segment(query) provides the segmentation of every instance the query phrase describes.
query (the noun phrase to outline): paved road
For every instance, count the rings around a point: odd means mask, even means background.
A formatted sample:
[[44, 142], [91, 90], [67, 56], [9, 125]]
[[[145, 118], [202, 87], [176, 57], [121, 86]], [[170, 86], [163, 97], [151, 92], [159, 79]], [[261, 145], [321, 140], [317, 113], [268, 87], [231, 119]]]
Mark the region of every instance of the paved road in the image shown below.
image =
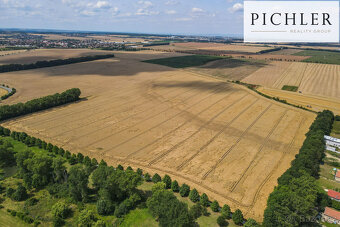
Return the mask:
[[8, 93], [12, 92], [12, 88], [10, 88], [0, 85], [0, 88], [4, 89], [8, 91]]

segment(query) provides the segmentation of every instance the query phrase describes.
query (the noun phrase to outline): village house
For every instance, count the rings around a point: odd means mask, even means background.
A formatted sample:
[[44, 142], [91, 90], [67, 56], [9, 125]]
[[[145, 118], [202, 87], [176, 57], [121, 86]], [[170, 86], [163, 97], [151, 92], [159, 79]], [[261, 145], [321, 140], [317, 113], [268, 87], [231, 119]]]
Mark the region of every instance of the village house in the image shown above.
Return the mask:
[[340, 202], [340, 193], [336, 191], [332, 190], [329, 189], [327, 193], [329, 197], [333, 200], [335, 200], [339, 202]]
[[335, 181], [340, 182], [340, 171], [338, 170], [337, 169], [335, 176]]
[[340, 212], [331, 208], [327, 207], [326, 206], [325, 210], [322, 215], [322, 220], [326, 222], [336, 224], [340, 224]]

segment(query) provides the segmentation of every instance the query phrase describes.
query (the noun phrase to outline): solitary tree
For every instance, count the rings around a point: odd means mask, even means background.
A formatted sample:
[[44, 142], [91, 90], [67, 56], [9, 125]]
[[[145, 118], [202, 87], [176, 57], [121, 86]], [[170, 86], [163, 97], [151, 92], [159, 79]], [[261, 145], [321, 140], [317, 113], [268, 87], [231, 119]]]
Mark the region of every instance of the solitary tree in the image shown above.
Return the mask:
[[209, 201], [208, 196], [204, 193], [203, 193], [200, 198], [200, 204], [201, 202], [202, 206], [207, 207], [209, 206]]
[[157, 173], [153, 175], [155, 176], [152, 177], [152, 181], [153, 183], [157, 183], [161, 181], [161, 178]]
[[189, 195], [190, 191], [190, 187], [188, 185], [184, 184], [181, 186], [181, 187], [179, 192], [182, 197], [187, 197]]
[[198, 202], [200, 197], [198, 192], [194, 187], [194, 189], [190, 191], [189, 195], [189, 199], [193, 202], [195, 203]]
[[220, 207], [217, 201], [215, 200], [214, 200], [211, 205], [211, 207], [212, 211], [217, 212], [218, 212]]
[[175, 180], [174, 180], [171, 185], [171, 188], [173, 192], [179, 192], [180, 188], [177, 181]]
[[165, 175], [163, 179], [161, 180], [166, 184], [166, 188], [168, 189], [171, 188], [171, 183], [172, 181], [170, 177], [171, 176]]
[[149, 173], [145, 173], [144, 177], [147, 182], [150, 182], [151, 181], [151, 177]]
[[231, 217], [231, 210], [229, 206], [225, 204], [222, 208], [221, 211], [221, 215], [226, 219], [230, 219]]
[[243, 216], [242, 211], [238, 209], [237, 209], [232, 216], [232, 220], [233, 220], [235, 224], [240, 225], [242, 224], [244, 219]]

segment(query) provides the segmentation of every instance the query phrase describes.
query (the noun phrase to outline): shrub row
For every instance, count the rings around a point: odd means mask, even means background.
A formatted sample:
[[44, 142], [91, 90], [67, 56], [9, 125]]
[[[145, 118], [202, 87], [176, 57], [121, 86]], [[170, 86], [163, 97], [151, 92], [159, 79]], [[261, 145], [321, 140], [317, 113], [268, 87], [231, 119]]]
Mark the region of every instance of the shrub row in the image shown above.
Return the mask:
[[324, 135], [328, 135], [331, 131], [334, 118], [334, 114], [330, 111], [326, 110], [319, 113], [310, 127], [309, 131], [306, 135], [306, 138], [299, 152], [296, 156], [295, 160], [292, 161], [291, 166], [278, 180], [278, 185], [270, 195], [267, 202], [267, 207], [264, 214], [264, 226], [296, 226], [312, 222], [319, 211], [322, 211], [328, 200], [327, 196], [323, 190], [317, 185], [316, 180], [319, 177], [320, 165], [325, 156], [324, 152], [325, 148]]
[[106, 55], [100, 55], [88, 56], [73, 58], [64, 59], [60, 59], [45, 61], [39, 61], [35, 63], [27, 64], [15, 64], [1, 65], [0, 68], [0, 73], [16, 71], [34, 69], [41, 68], [58, 66], [63, 65], [78, 63], [102, 59], [111, 58], [115, 56], [112, 54], [108, 54]]
[[258, 53], [261, 54], [272, 52], [277, 51], [284, 49], [289, 49], [286, 47], [276, 47], [278, 48], [267, 49], [259, 51]]
[[24, 103], [19, 103], [11, 105], [4, 105], [0, 106], [0, 121], [8, 119], [14, 117], [16, 117], [27, 114], [57, 106], [72, 102], [79, 100], [79, 95], [80, 97], [81, 92], [79, 88], [72, 88], [61, 93], [61, 94], [57, 93], [53, 95], [49, 95], [41, 98], [31, 100]]

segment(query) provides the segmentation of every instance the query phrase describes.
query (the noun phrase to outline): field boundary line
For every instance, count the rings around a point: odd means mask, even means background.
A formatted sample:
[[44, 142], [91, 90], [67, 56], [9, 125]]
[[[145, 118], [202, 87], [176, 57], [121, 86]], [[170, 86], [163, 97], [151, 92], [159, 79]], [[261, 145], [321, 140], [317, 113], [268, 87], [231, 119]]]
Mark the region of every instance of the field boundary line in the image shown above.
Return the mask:
[[238, 185], [246, 174], [255, 161], [258, 157], [260, 153], [263, 149], [265, 147], [266, 143], [282, 120], [286, 115], [288, 111], [289, 110], [285, 110], [281, 117], [280, 117], [270, 131], [266, 137], [262, 142], [260, 147], [258, 151], [254, 157], [251, 161], [248, 166], [243, 172], [240, 177], [232, 186], [230, 190], [230, 192], [233, 192]]
[[224, 153], [211, 169], [209, 170], [203, 175], [202, 180], [205, 180], [210, 173], [214, 171], [217, 167], [225, 158], [236, 146], [244, 137], [252, 127], [269, 109], [273, 104], [272, 103], [263, 111], [262, 111], [260, 115], [247, 127], [245, 131], [243, 131], [241, 135], [233, 145]]
[[248, 94], [246, 94], [240, 98], [239, 99], [234, 101], [231, 105], [229, 105], [223, 109], [211, 118], [205, 123], [197, 130], [188, 137], [183, 140], [175, 145], [152, 160], [148, 163], [148, 166], [152, 165], [159, 161], [159, 160], [163, 158], [169, 154], [174, 150], [179, 147], [202, 130], [204, 128], [214, 120], [235, 104], [244, 98], [248, 96]]

